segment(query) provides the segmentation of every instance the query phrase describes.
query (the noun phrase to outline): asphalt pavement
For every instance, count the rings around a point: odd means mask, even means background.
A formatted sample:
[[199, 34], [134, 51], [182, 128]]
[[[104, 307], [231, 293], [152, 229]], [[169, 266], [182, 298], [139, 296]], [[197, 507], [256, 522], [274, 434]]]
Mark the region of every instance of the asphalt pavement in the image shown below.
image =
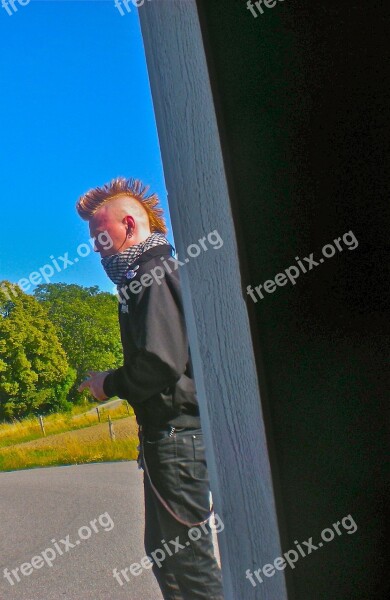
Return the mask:
[[[134, 563], [139, 563], [145, 553], [143, 545], [144, 514], [142, 474], [135, 461], [118, 462], [33, 469], [0, 474], [0, 600], [139, 600], [161, 600], [162, 596], [151, 570], [144, 568], [136, 575], [127, 571], [128, 582], [121, 577], [122, 587], [113, 576], [113, 569], [117, 568], [119, 572]], [[9, 570], [8, 578], [4, 576], [4, 568]]]

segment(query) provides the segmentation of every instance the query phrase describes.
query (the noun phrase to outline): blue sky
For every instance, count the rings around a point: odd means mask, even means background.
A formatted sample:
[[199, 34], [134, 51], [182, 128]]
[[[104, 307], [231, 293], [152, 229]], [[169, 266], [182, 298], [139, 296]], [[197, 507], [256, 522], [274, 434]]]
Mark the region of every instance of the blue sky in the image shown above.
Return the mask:
[[[0, 278], [16, 282], [58, 257], [68, 252], [70, 260], [74, 258], [79, 244], [89, 242], [88, 225], [77, 216], [74, 206], [80, 194], [119, 175], [139, 177], [158, 193], [167, 217], [166, 194], [148, 78], [137, 11], [130, 3], [131, 12], [121, 16], [112, 1], [46, 1], [32, 0], [27, 6], [18, 6], [18, 12], [9, 17], [5, 10], [0, 10], [0, 36], [3, 50], [0, 56], [1, 206]], [[85, 286], [98, 285], [104, 290], [113, 291], [113, 285], [102, 270], [99, 254], [92, 252], [75, 264], [52, 276], [51, 282], [77, 283]], [[168, 217], [169, 237], [172, 242], [170, 221]], [[28, 294], [36, 287], [31, 285]]]

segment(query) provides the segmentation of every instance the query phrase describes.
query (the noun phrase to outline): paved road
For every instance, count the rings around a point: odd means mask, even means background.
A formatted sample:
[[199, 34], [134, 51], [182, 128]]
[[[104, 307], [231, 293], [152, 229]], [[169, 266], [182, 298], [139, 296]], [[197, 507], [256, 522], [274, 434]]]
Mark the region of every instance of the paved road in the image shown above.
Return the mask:
[[[107, 463], [26, 470], [0, 474], [0, 599], [15, 600], [142, 600], [160, 600], [162, 597], [151, 570], [144, 570], [137, 576], [129, 575], [130, 581], [121, 587], [113, 577], [112, 572], [115, 567], [120, 570], [141, 559], [145, 553], [143, 546], [143, 529], [144, 525], [142, 475], [135, 462]], [[64, 553], [55, 558], [51, 567], [44, 563], [38, 571], [35, 567], [30, 575], [20, 575], [20, 582], [15, 582], [13, 586], [3, 577], [4, 568], [15, 569], [49, 548], [55, 549], [53, 539]], [[72, 545], [81, 536], [88, 537], [88, 530], [78, 530], [83, 526], [87, 526], [96, 518], [96, 533], [90, 525], [91, 536], [66, 552], [64, 542], [58, 542], [68, 535]], [[101, 519], [102, 526], [98, 517], [107, 512], [108, 516]]]

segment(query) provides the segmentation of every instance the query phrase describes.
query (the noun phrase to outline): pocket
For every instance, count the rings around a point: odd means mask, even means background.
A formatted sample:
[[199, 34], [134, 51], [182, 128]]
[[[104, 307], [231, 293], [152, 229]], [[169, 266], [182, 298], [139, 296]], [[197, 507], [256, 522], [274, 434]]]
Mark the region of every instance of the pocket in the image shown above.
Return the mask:
[[195, 523], [207, 519], [209, 515], [210, 503], [210, 491], [207, 467], [205, 457], [205, 451], [202, 433], [195, 433], [195, 429], [193, 432], [177, 436], [177, 465], [178, 487], [178, 494], [180, 498], [182, 517], [191, 523]]
[[194, 433], [191, 437], [192, 441], [193, 451], [193, 476], [195, 479], [206, 480], [208, 479], [207, 465], [205, 453], [205, 448], [204, 444], [203, 433]]
[[161, 432], [151, 436], [151, 439], [146, 439], [145, 437], [145, 442], [148, 444], [157, 444], [162, 442], [166, 443], [168, 442], [164, 440], [168, 440], [176, 439], [176, 437], [177, 433], [181, 433], [185, 431], [185, 428], [181, 428], [179, 429], [175, 428], [174, 434], [170, 435], [166, 432]]
[[152, 438], [151, 440], [145, 439], [145, 443], [148, 445], [164, 445], [169, 444], [174, 438], [175, 440], [175, 434], [171, 435], [173, 436], [166, 435], [162, 437], [157, 437], [156, 439]]

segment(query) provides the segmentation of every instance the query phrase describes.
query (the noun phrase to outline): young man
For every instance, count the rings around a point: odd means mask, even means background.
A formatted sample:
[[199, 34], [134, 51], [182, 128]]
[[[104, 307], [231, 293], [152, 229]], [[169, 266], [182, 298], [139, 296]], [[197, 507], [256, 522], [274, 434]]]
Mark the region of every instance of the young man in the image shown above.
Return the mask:
[[[112, 281], [117, 284], [119, 297], [119, 320], [124, 358], [124, 365], [114, 371], [90, 373], [91, 377], [81, 384], [79, 390], [87, 388], [98, 401], [114, 396], [127, 399], [134, 410], [138, 424], [141, 447], [139, 463], [144, 470], [145, 520], [145, 551], [153, 561], [153, 570], [165, 600], [223, 600], [221, 573], [214, 556], [210, 524], [209, 485], [205, 453], [182, 304], [178, 270], [172, 255], [173, 249], [165, 237], [167, 230], [157, 196], [149, 193], [139, 180], [117, 178], [102, 187], [91, 190], [78, 199], [77, 208], [80, 217], [87, 221], [104, 269]], [[98, 243], [103, 235], [111, 237], [112, 247]], [[195, 525], [199, 531], [190, 530]]]

